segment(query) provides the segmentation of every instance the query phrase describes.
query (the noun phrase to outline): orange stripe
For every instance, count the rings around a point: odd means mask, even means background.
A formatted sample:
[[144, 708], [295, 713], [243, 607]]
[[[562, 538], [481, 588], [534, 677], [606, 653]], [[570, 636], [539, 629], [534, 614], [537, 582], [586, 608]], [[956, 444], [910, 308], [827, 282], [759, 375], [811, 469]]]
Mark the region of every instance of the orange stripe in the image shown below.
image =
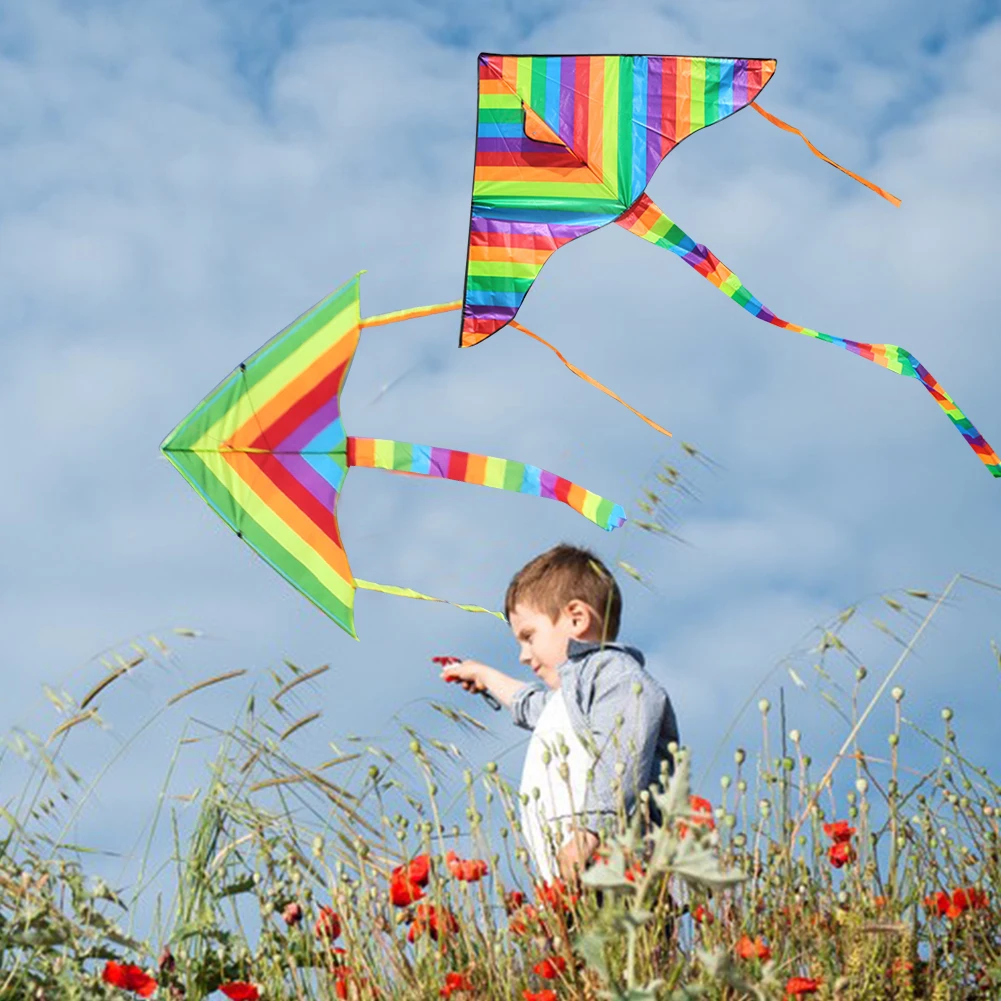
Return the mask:
[[465, 482], [483, 486], [487, 465], [487, 457], [484, 455], [470, 453], [467, 458]]
[[673, 436], [670, 432], [627, 403], [613, 391], [603, 385], [568, 361], [562, 353], [554, 346], [513, 319], [509, 325], [522, 332], [550, 349], [570, 371], [585, 381], [621, 404], [655, 430], [667, 436]]
[[358, 438], [353, 438], [354, 446], [354, 457], [353, 466], [372, 468], [375, 462], [375, 446], [374, 439], [370, 438]]
[[504, 84], [503, 80], [492, 78], [487, 79], [481, 78], [479, 82], [479, 93], [489, 95], [506, 94], [510, 93], [508, 87]]
[[[604, 188], [596, 180], [596, 173], [587, 168], [573, 167], [546, 168], [540, 167], [526, 167], [518, 166], [516, 181], [521, 182], [567, 182], [581, 184], [592, 184], [600, 191]], [[477, 166], [474, 171], [474, 182], [489, 181], [512, 181], [511, 172], [512, 168], [505, 166]], [[595, 171], [599, 170], [597, 165]]]
[[688, 136], [691, 130], [691, 58], [680, 58], [678, 62], [676, 81], [675, 134], [675, 141], [679, 142]]
[[239, 452], [223, 452], [224, 457], [237, 474], [259, 499], [295, 532], [309, 547], [314, 549], [335, 572], [349, 583], [353, 578], [344, 550], [339, 546], [310, 519], [262, 472], [249, 455]]
[[518, 59], [515, 57], [502, 57], [502, 78], [503, 84], [507, 87], [510, 92], [517, 93], [517, 79]]
[[509, 261], [521, 263], [544, 264], [553, 253], [556, 248], [543, 248], [495, 247], [474, 245], [469, 248], [469, 259], [479, 261]]
[[238, 449], [248, 447], [261, 433], [265, 431], [291, 407], [299, 398], [309, 392], [319, 382], [351, 357], [357, 347], [359, 331], [356, 326], [353, 331], [349, 331], [296, 377], [255, 411], [229, 440], [230, 447]]
[[579, 512], [582, 512], [587, 492], [585, 488], [575, 483], [571, 483], [568, 493], [566, 502], [570, 507]]
[[836, 168], [898, 207], [902, 204], [899, 198], [861, 176], [844, 167], [824, 154], [799, 130], [766, 111], [753, 101], [750, 105], [768, 121], [780, 129], [798, 136], [802, 139], [814, 155]]

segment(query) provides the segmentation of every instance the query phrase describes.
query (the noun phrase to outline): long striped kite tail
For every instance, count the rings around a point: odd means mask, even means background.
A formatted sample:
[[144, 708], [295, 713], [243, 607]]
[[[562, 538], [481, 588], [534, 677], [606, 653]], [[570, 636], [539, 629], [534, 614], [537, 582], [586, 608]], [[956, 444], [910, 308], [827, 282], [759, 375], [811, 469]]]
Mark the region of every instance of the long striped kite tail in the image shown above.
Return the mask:
[[562, 501], [608, 532], [625, 523], [625, 513], [621, 506], [553, 473], [525, 463], [455, 450], [380, 439], [347, 437], [347, 466], [374, 468], [412, 475], [438, 477]]
[[794, 324], [780, 318], [752, 294], [735, 275], [706, 246], [696, 243], [644, 193], [616, 222], [631, 233], [674, 253], [736, 303], [757, 318], [775, 326], [805, 335], [838, 346], [899, 374], [916, 379], [927, 389], [994, 477], [1001, 477], [1001, 459], [929, 371], [906, 349], [891, 344], [873, 344], [848, 340]]

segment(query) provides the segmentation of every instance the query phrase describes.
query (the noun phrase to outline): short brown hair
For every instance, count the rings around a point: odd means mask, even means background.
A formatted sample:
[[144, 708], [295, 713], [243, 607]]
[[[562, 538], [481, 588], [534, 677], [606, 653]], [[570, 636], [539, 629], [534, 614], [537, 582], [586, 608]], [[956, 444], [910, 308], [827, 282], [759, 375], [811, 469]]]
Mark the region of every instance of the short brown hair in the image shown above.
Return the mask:
[[602, 637], [612, 641], [618, 636], [622, 606], [621, 592], [615, 579], [606, 566], [589, 550], [568, 544], [559, 544], [531, 560], [510, 580], [505, 599], [505, 614], [509, 617], [517, 603], [528, 603], [548, 615], [555, 622], [565, 607], [573, 600], [581, 600], [593, 608], [603, 622]]

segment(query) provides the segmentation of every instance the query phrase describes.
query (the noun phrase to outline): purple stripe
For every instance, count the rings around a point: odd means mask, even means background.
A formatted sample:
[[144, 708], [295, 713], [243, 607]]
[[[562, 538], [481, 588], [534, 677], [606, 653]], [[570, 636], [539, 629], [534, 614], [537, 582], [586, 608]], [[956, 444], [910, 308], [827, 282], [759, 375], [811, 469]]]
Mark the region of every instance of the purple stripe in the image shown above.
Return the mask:
[[506, 307], [494, 305], [479, 305], [467, 304], [464, 310], [464, 315], [471, 316], [481, 319], [494, 319], [506, 322], [516, 314], [518, 309], [517, 307]]
[[734, 61], [733, 86], [733, 108], [735, 111], [743, 107], [747, 104], [747, 90], [748, 86], [747, 63], [747, 59], [739, 59]]
[[301, 455], [296, 454], [282, 453], [274, 456], [293, 477], [320, 503], [329, 510], [333, 510], [337, 496], [337, 492], [332, 485], [315, 470]]
[[574, 121], [576, 64], [575, 57], [560, 57], [560, 80], [559, 126], [558, 133], [565, 143], [572, 148], [574, 135]]
[[447, 478], [451, 450], [444, 448], [432, 447], [431, 452], [430, 470], [427, 475]]
[[339, 399], [335, 396], [319, 408], [309, 417], [305, 420], [277, 447], [281, 450], [297, 452], [302, 450], [317, 435], [339, 417]]
[[591, 232], [597, 227], [593, 225], [571, 225], [551, 223], [519, 222], [513, 220], [473, 217], [471, 224], [471, 232], [527, 235], [550, 236], [556, 239], [572, 240]]
[[559, 478], [556, 474], [542, 469], [540, 483], [540, 496], [549, 499], [556, 499], [555, 487]]
[[506, 152], [533, 153], [552, 155], [561, 155], [564, 160], [572, 154], [561, 145], [539, 142], [528, 138], [518, 139], [491, 137], [478, 137], [476, 143], [477, 152], [501, 153]]
[[646, 175], [649, 183], [661, 161], [661, 134], [663, 130], [663, 102], [662, 97], [664, 61], [662, 57], [649, 57], [648, 62], [647, 103], [647, 131], [645, 136], [646, 148]]

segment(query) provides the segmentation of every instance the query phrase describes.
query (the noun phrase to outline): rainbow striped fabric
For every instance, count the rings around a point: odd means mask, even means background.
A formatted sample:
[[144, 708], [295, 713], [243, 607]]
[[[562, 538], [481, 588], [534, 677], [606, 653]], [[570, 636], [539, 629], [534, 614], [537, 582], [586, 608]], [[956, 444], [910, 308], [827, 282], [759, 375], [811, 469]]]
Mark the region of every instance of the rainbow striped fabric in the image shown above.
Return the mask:
[[[340, 536], [335, 509], [349, 466], [360, 465], [450, 478], [563, 501], [608, 530], [623, 522], [622, 508], [578, 486], [535, 467], [473, 454], [347, 436], [342, 424], [339, 398], [365, 322], [361, 317], [357, 276], [298, 318], [239, 366], [175, 428], [160, 446], [165, 455], [214, 510], [264, 560], [354, 637], [353, 603], [356, 586]], [[403, 311], [377, 323], [405, 319], [420, 311]], [[366, 587], [402, 594], [407, 590], [365, 583]]]
[[570, 481], [538, 467], [515, 461], [435, 447], [410, 444], [387, 439], [348, 438], [348, 465], [381, 469], [423, 476], [437, 477], [513, 491], [562, 501], [605, 530], [612, 530], [625, 523], [626, 517], [622, 507]]
[[630, 210], [616, 222], [626, 230], [672, 252], [755, 317], [775, 326], [805, 335], [843, 348], [901, 375], [917, 379], [931, 394], [970, 446], [995, 477], [1001, 477], [1001, 459], [929, 371], [906, 349], [890, 344], [873, 344], [848, 340], [794, 324], [780, 318], [756, 298], [730, 270], [704, 245], [698, 244], [670, 219], [644, 194]]
[[463, 348], [482, 341], [512, 320], [546, 260], [563, 245], [614, 221], [640, 197], [660, 163], [679, 142], [698, 130], [725, 118], [752, 102], [774, 73], [775, 60], [671, 56], [512, 56], [481, 54], [479, 58], [479, 104], [474, 181], [461, 338]]

